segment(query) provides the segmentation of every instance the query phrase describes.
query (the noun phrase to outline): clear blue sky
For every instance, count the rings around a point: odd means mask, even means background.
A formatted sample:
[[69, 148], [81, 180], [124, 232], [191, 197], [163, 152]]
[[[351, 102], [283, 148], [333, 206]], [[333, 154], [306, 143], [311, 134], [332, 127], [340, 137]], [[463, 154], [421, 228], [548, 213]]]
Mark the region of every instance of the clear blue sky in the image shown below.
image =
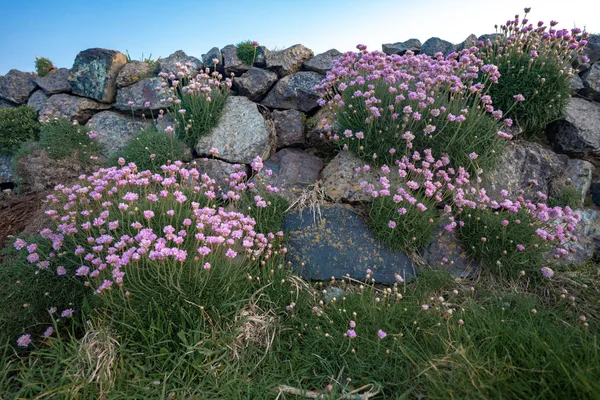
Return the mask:
[[522, 15], [524, 6], [532, 6], [531, 22], [559, 20], [559, 28], [586, 27], [589, 32], [600, 33], [600, 1], [594, 0], [573, 1], [543, 0], [383, 0], [246, 0], [207, 1], [201, 0], [160, 1], [150, 0], [0, 0], [0, 74], [5, 74], [12, 68], [33, 72], [35, 56], [49, 57], [58, 67], [71, 67], [78, 52], [95, 46], [122, 51], [128, 50], [133, 59], [138, 59], [151, 53], [154, 59], [159, 56], [165, 57], [179, 49], [198, 58], [215, 45], [219, 48], [245, 40], [255, 40], [269, 48], [282, 48], [301, 43], [318, 53], [333, 48], [343, 51], [354, 50], [357, 43], [364, 43], [371, 49], [381, 49], [381, 44], [402, 41], [415, 37], [423, 42], [433, 35], [456, 43], [462, 41], [471, 33], [478, 35], [494, 32], [494, 24], [502, 24], [517, 13]]

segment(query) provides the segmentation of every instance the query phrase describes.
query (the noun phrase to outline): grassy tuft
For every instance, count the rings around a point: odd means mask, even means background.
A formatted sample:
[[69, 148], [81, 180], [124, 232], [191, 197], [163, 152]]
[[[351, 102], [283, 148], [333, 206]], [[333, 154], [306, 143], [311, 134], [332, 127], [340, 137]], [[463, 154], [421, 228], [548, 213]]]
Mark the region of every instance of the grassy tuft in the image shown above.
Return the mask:
[[40, 129], [40, 124], [37, 119], [37, 112], [32, 108], [24, 105], [16, 108], [6, 108], [0, 109], [0, 154], [11, 154], [18, 150], [21, 144], [38, 138]]

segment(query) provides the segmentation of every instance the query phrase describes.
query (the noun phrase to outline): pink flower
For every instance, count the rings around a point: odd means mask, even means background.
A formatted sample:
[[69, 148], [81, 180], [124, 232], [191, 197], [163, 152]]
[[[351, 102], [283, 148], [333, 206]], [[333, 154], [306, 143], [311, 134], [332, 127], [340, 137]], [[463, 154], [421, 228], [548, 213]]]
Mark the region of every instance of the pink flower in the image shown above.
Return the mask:
[[61, 316], [62, 317], [71, 317], [74, 312], [74, 310], [70, 308], [62, 311]]
[[211, 264], [207, 262], [207, 263], [204, 264], [203, 268], [206, 270], [210, 270], [211, 268]]
[[387, 335], [387, 333], [380, 329], [379, 329], [377, 334], [378, 334], [379, 339], [382, 339], [386, 337]]
[[356, 326], [356, 325], [355, 321], [351, 320], [349, 323], [350, 328], [355, 328]]
[[388, 227], [392, 229], [393, 229], [397, 226], [396, 222], [390, 220], [388, 223]]
[[143, 213], [145, 218], [149, 220], [155, 215], [153, 211], [149, 210], [145, 210]]
[[19, 238], [17, 238], [14, 243], [13, 245], [16, 250], [20, 250], [24, 248], [27, 244], [23, 239]]
[[51, 326], [45, 330], [44, 335], [43, 333], [44, 338], [48, 338], [49, 337], [53, 334], [54, 330], [55, 329]]
[[514, 95], [513, 97], [517, 102], [521, 102], [525, 100], [525, 97], [521, 94], [516, 94], [518, 95]]
[[352, 329], [348, 329], [350, 330], [347, 330], [346, 334], [350, 339], [351, 337], [351, 339], [356, 337], [357, 336], [356, 332]]
[[544, 267], [542, 267], [541, 270], [542, 275], [547, 278], [552, 278], [554, 275], [554, 271], [550, 268], [546, 266]]
[[17, 345], [20, 347], [27, 347], [31, 342], [31, 335], [29, 334], [24, 334], [17, 339]]
[[65, 275], [67, 271], [66, 271], [65, 267], [61, 266], [58, 266], [57, 269], [57, 275], [61, 276]]

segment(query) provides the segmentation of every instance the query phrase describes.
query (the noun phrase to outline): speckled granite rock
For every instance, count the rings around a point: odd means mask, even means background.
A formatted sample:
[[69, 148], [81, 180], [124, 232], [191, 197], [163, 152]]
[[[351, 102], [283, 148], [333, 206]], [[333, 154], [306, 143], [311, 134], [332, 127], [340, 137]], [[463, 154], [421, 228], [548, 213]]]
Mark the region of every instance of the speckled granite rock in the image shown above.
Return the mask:
[[48, 75], [44, 77], [40, 77], [36, 78], [36, 82], [38, 86], [42, 88], [46, 94], [50, 94], [67, 93], [71, 92], [71, 85], [68, 80], [70, 72], [68, 68], [60, 68], [54, 73]]
[[416, 272], [407, 256], [400, 252], [392, 252], [375, 239], [373, 235], [366, 227], [356, 213], [348, 205], [326, 205], [321, 207], [322, 220], [315, 223], [309, 212], [295, 212], [286, 217], [283, 224], [283, 230], [290, 234], [287, 257], [296, 271], [304, 277], [313, 280], [328, 280], [332, 278], [341, 279], [348, 275], [352, 278], [359, 280], [364, 280], [369, 268], [372, 272], [371, 277], [376, 283], [387, 284], [392, 284], [396, 282], [396, 273], [409, 282], [416, 276]]
[[312, 58], [314, 54], [311, 50], [300, 44], [298, 44], [282, 50], [271, 52], [266, 55], [266, 67], [276, 72], [280, 78], [294, 73], [300, 70], [301, 65]]
[[49, 97], [45, 94], [43, 90], [37, 90], [32, 94], [27, 103], [27, 105], [31, 107], [36, 110], [36, 112], [40, 113], [43, 109], [45, 106], [47, 102]]
[[[216, 181], [216, 191], [220, 187], [220, 192], [225, 193], [229, 190], [229, 184], [228, 184], [230, 175], [237, 171], [232, 164], [217, 159], [207, 158], [202, 158], [198, 159], [194, 159], [190, 164], [197, 169], [202, 174], [206, 173], [208, 176]], [[242, 170], [246, 172], [246, 166], [242, 164]]]
[[152, 65], [146, 62], [138, 61], [133, 61], [128, 63], [122, 68], [117, 77], [116, 83], [118, 88], [126, 87], [136, 83], [143, 79], [150, 77], [156, 73], [157, 67], [156, 65]]
[[0, 76], [0, 98], [16, 104], [25, 104], [31, 94], [36, 89], [37, 85], [35, 82], [36, 75], [32, 73], [23, 72], [12, 68], [5, 76]]
[[80, 52], [77, 56], [68, 79], [71, 85], [73, 93], [82, 96], [105, 103], [112, 103], [116, 96], [117, 87], [116, 82], [118, 74], [127, 62], [126, 56], [121, 52], [99, 48], [93, 48]]
[[321, 82], [323, 76], [315, 72], [302, 71], [291, 75], [286, 76], [278, 81], [261, 103], [268, 107], [278, 109], [295, 109], [307, 113], [318, 107], [317, 101], [319, 97], [314, 87]]
[[62, 116], [72, 120], [77, 120], [80, 124], [84, 124], [96, 113], [107, 109], [111, 107], [111, 105], [98, 102], [87, 98], [75, 96], [67, 94], [57, 94], [49, 97], [49, 98], [44, 107], [40, 113], [40, 121], [58, 116]]
[[304, 62], [302, 66], [304, 70], [317, 72], [318, 73], [324, 75], [333, 68], [333, 61], [339, 59], [342, 55], [342, 53], [335, 49], [331, 49], [323, 53], [317, 55], [309, 61]]
[[109, 111], [103, 111], [93, 116], [86, 125], [89, 128], [99, 134], [97, 141], [103, 145], [103, 151], [106, 156], [111, 156], [126, 146], [127, 142], [136, 136], [143, 128], [148, 129], [151, 123], [146, 123], [139, 121], [132, 120], [131, 118], [115, 112]]
[[190, 71], [194, 75], [194, 71], [197, 71], [203, 68], [203, 62], [197, 58], [192, 56], [188, 56], [184, 51], [179, 50], [165, 58], [162, 58], [157, 61], [158, 70], [162, 72], [170, 72], [177, 73], [176, 63], [180, 63], [184, 64], [189, 63], [191, 64]]
[[[117, 95], [116, 102], [114, 106], [116, 110], [124, 112], [144, 113], [149, 113], [149, 111], [154, 111], [154, 115], [157, 115], [157, 111], [162, 108], [164, 108], [164, 103], [160, 102], [161, 97], [156, 88], [160, 87], [161, 79], [156, 77], [143, 80], [126, 87], [119, 89]], [[133, 104], [129, 104], [130, 100]], [[147, 107], [147, 102], [150, 105]]]

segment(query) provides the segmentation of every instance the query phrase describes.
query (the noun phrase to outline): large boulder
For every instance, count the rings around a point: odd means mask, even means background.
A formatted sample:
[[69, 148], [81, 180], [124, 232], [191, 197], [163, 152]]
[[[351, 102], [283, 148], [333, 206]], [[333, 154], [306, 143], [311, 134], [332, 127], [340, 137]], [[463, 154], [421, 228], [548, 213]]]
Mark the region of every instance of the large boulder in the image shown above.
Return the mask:
[[263, 159], [268, 159], [274, 147], [275, 135], [268, 129], [263, 116], [259, 111], [257, 104], [242, 96], [229, 96], [220, 119], [217, 125], [210, 134], [200, 138], [195, 148], [199, 155], [210, 155], [210, 149], [215, 148], [219, 150], [219, 158], [232, 163], [239, 163], [250, 164], [258, 155]]
[[4, 76], [0, 78], [0, 98], [16, 104], [25, 104], [30, 96], [35, 90], [37, 87], [35, 80], [36, 75], [32, 73], [28, 73], [13, 69]]
[[382, 44], [382, 50], [385, 54], [390, 55], [395, 55], [393, 54], [401, 55], [405, 54], [407, 51], [411, 51], [417, 54], [420, 52], [422, 46], [421, 42], [417, 39], [412, 38], [404, 42], [399, 42], [391, 44]]
[[116, 110], [127, 112], [141, 113], [149, 111], [157, 111], [162, 108], [164, 108], [164, 104], [160, 101], [161, 97], [157, 87], [160, 87], [161, 79], [157, 77], [152, 78], [148, 78], [129, 86], [119, 89], [117, 95], [116, 102], [114, 106]]
[[376, 181], [376, 174], [369, 172], [365, 172], [362, 167], [365, 165], [365, 162], [349, 151], [340, 151], [325, 167], [321, 173], [321, 178], [325, 193], [333, 202], [371, 202], [372, 198], [369, 193], [360, 187], [360, 183], [364, 181], [374, 184]]
[[275, 71], [281, 77], [287, 76], [299, 71], [303, 63], [311, 59], [314, 55], [312, 51], [301, 44], [297, 44], [286, 49], [278, 51], [271, 52], [266, 55], [266, 66], [267, 68]]
[[277, 81], [279, 76], [275, 72], [259, 68], [253, 67], [239, 77], [235, 77], [233, 80], [233, 88], [241, 95], [246, 97], [255, 102], [260, 102]]
[[333, 62], [341, 57], [342, 53], [335, 49], [331, 49], [323, 53], [317, 55], [309, 61], [304, 62], [302, 66], [304, 70], [317, 72], [318, 73], [324, 75], [333, 68]]
[[71, 85], [72, 91], [75, 94], [99, 101], [105, 103], [113, 103], [116, 96], [117, 87], [116, 80], [119, 72], [127, 64], [127, 57], [121, 52], [99, 48], [93, 48], [80, 52], [77, 56], [68, 79]]
[[237, 56], [237, 47], [234, 45], [228, 45], [221, 49], [221, 52], [223, 60], [223, 65], [226, 76], [229, 77], [232, 73], [237, 76], [239, 76], [248, 70], [251, 67], [247, 65]]
[[39, 114], [44, 108], [47, 102], [49, 97], [45, 94], [43, 90], [37, 90], [32, 94], [27, 103], [27, 105], [33, 108]]
[[93, 116], [88, 122], [86, 126], [98, 134], [97, 141], [103, 145], [103, 154], [110, 157], [124, 148], [127, 143], [140, 133], [141, 129], [150, 129], [150, 123], [138, 121], [115, 112], [109, 111], [103, 111]]
[[597, 101], [600, 101], [600, 62], [596, 62], [587, 70], [583, 73], [581, 77], [584, 88], [585, 95], [590, 98], [592, 98]]
[[279, 111], [275, 110], [272, 114], [274, 124], [277, 137], [277, 148], [280, 148], [294, 146], [304, 146], [305, 142], [304, 127], [304, 117], [302, 113], [296, 110], [289, 110]]
[[482, 184], [491, 200], [501, 201], [502, 197], [500, 191], [507, 190], [510, 198], [515, 198], [523, 188], [525, 198], [538, 199], [537, 192], [541, 192], [547, 196], [557, 193], [552, 193], [551, 189], [561, 188], [567, 183], [576, 187], [581, 195], [581, 202], [591, 183], [593, 168], [591, 164], [585, 161], [571, 159], [565, 155], [557, 154], [534, 142], [518, 142], [507, 147], [495, 171], [490, 172]]
[[77, 120], [79, 124], [84, 124], [96, 113], [111, 108], [111, 105], [98, 102], [92, 99], [65, 94], [56, 94], [51, 96], [50, 96], [44, 107], [40, 113], [40, 121], [43, 121], [49, 118], [60, 117], [64, 117], [73, 120]]
[[47, 75], [43, 77], [37, 77], [35, 81], [36, 81], [37, 85], [43, 89], [46, 94], [71, 93], [71, 85], [68, 80], [70, 73], [69, 69], [65, 68], [60, 68], [55, 72]]
[[432, 37], [425, 42], [421, 47], [420, 53], [425, 54], [432, 56], [438, 52], [442, 52], [445, 57], [448, 54], [453, 52], [455, 48], [453, 44], [449, 42], [436, 37]]
[[570, 81], [571, 91], [571, 95], [573, 96], [577, 94], [580, 90], [584, 89], [584, 84], [580, 76], [579, 75], [575, 75]]
[[342, 279], [348, 276], [357, 280], [365, 280], [370, 269], [370, 277], [377, 283], [390, 285], [398, 282], [397, 275], [408, 282], [417, 275], [409, 258], [404, 253], [391, 251], [376, 239], [356, 213], [347, 205], [322, 205], [321, 210], [321, 218], [314, 219], [310, 212], [297, 211], [286, 216], [283, 225], [283, 230], [290, 234], [287, 257], [294, 267], [303, 277], [313, 280], [329, 280], [333, 277], [337, 279]]
[[294, 148], [287, 148], [279, 151], [264, 162], [264, 170], [271, 170], [272, 174], [268, 181], [268, 183], [278, 188], [280, 194], [291, 202], [295, 201], [305, 188], [313, 184], [318, 180], [319, 174], [324, 164], [322, 159], [309, 154], [300, 149]]
[[143, 79], [150, 77], [156, 72], [157, 66], [153, 64], [147, 62], [137, 61], [133, 61], [128, 63], [122, 68], [117, 77], [117, 87], [120, 88], [126, 87], [134, 84], [138, 82]]
[[195, 73], [193, 72], [203, 69], [203, 65], [202, 61], [192, 56], [188, 56], [184, 51], [178, 50], [166, 58], [162, 58], [157, 60], [157, 66], [159, 72], [172, 73], [176, 74], [178, 70], [175, 64], [180, 63], [184, 65], [188, 63], [191, 65], [189, 69], [193, 76]]
[[214, 60], [217, 60], [216, 70], [222, 74], [224, 73], [223, 63], [223, 59], [221, 51], [218, 47], [213, 47], [205, 54], [201, 55], [202, 62], [205, 67], [214, 70], [215, 65]]
[[575, 156], [581, 156], [589, 154], [600, 154], [600, 104], [592, 102], [579, 98], [571, 98], [567, 106], [566, 115], [564, 119], [551, 123], [546, 130], [548, 138], [556, 151]]
[[318, 107], [317, 101], [319, 96], [314, 87], [321, 82], [323, 76], [315, 72], [303, 71], [286, 76], [278, 81], [277, 83], [261, 103], [268, 107], [278, 109], [295, 109], [307, 113]]
[[469, 49], [472, 47], [477, 46], [478, 39], [476, 35], [472, 34], [471, 34], [462, 42], [454, 46], [454, 51], [459, 52], [465, 49]]
[[[215, 189], [220, 193], [226, 193], [229, 189], [229, 185], [230, 175], [238, 171], [233, 164], [228, 163], [221, 160], [209, 158], [199, 158], [192, 161], [190, 165], [198, 170], [202, 174], [206, 174], [211, 178], [215, 180], [216, 185]], [[242, 169], [246, 171], [246, 166], [242, 164]]]

